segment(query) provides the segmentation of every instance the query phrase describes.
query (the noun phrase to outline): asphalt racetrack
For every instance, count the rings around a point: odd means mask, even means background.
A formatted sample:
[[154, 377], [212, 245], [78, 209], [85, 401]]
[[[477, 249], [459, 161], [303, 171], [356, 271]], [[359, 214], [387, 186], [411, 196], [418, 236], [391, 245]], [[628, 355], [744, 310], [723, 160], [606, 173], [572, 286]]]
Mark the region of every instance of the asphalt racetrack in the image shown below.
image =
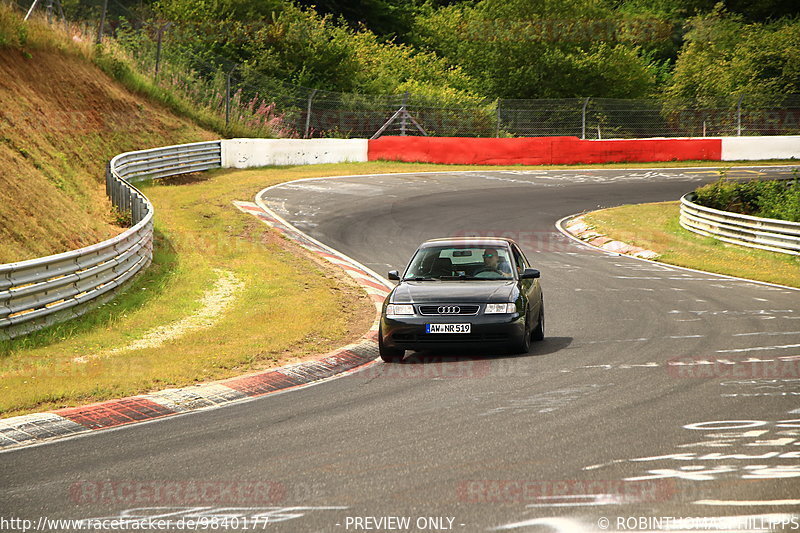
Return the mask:
[[[525, 355], [512, 356], [485, 352], [411, 353], [401, 365], [376, 362], [355, 373], [315, 385], [230, 406], [11, 451], [0, 454], [0, 518], [46, 519], [114, 519], [127, 526], [142, 518], [171, 521], [172, 530], [186, 530], [191, 521], [226, 524], [229, 530], [310, 531], [679, 531], [717, 524], [717, 530], [756, 531], [800, 529], [800, 292], [678, 269], [599, 252], [566, 239], [553, 224], [566, 215], [619, 204], [672, 200], [717, 176], [707, 169], [647, 170], [506, 171], [397, 175], [311, 180], [289, 183], [267, 191], [261, 201], [303, 231], [385, 276], [387, 269], [402, 269], [419, 243], [428, 238], [456, 235], [510, 236], [518, 241], [535, 268], [541, 269], [547, 316], [546, 338]], [[729, 171], [730, 176], [754, 177], [762, 168]], [[790, 175], [787, 167], [766, 167], [763, 174]]]

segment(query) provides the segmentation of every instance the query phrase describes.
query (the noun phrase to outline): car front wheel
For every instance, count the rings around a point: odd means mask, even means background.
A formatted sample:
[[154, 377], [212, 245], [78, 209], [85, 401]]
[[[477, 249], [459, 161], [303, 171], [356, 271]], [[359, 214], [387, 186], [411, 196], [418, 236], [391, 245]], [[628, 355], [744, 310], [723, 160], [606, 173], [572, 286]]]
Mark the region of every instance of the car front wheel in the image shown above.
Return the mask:
[[526, 317], [524, 330], [521, 338], [514, 347], [513, 350], [514, 353], [519, 353], [523, 354], [528, 353], [531, 347], [531, 332], [529, 324], [529, 319], [530, 313], [528, 313]]
[[397, 348], [392, 348], [384, 345], [383, 339], [383, 335], [381, 330], [379, 330], [378, 338], [379, 350], [379, 354], [381, 359], [385, 362], [391, 363], [394, 362], [399, 362], [403, 357], [405, 353], [405, 350]]
[[545, 335], [544, 329], [545, 327], [545, 313], [543, 299], [540, 303], [540, 310], [538, 323], [536, 327], [533, 331], [532, 336], [533, 340], [540, 341], [544, 339]]

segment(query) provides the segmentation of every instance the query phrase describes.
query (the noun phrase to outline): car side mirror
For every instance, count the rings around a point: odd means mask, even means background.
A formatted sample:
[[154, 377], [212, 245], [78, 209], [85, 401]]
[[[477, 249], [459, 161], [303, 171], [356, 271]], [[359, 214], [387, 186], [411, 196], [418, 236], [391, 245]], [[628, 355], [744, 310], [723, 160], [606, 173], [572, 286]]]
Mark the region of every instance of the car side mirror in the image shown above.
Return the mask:
[[526, 268], [520, 277], [520, 279], [531, 279], [540, 278], [541, 274], [539, 270], [531, 268]]
[[392, 270], [388, 272], [388, 279], [392, 281], [399, 281], [400, 277], [398, 271], [394, 270]]

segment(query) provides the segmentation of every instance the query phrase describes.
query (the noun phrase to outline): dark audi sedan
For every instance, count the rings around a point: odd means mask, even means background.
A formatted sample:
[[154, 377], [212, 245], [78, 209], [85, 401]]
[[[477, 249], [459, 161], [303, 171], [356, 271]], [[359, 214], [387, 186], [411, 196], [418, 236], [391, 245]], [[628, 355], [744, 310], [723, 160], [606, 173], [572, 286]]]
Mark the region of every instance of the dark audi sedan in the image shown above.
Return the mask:
[[437, 347], [499, 345], [517, 352], [528, 353], [532, 340], [544, 339], [544, 309], [542, 293], [539, 282], [540, 272], [532, 268], [517, 244], [510, 239], [492, 238], [459, 238], [436, 239], [424, 242], [415, 253], [402, 277], [395, 271], [389, 271], [389, 280], [400, 281], [387, 297], [383, 305], [379, 334], [380, 358], [388, 362], [401, 360], [405, 351]]

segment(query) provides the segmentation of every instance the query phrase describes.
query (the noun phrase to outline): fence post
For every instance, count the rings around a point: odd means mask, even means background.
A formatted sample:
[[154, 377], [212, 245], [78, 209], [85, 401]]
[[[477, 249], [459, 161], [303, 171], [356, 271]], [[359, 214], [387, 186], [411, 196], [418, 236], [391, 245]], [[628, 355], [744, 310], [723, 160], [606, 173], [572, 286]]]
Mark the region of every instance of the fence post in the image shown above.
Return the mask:
[[[401, 121], [401, 136], [406, 136], [406, 130], [407, 114], [402, 112]], [[406, 111], [408, 99], [409, 93], [410, 92], [406, 91], [403, 96], [402, 104], [401, 108]]]
[[227, 73], [226, 80], [225, 113], [225, 126], [227, 131], [229, 126], [230, 112], [230, 83], [232, 71]]
[[[588, 96], [584, 101], [582, 109], [582, 134], [581, 138], [584, 139], [586, 138], [586, 110], [590, 99]], [[598, 130], [599, 132], [599, 127]]]
[[103, 5], [102, 13], [97, 35], [96, 44], [101, 44], [107, 10], [108, 0], [104, 0]]
[[154, 79], [157, 80], [159, 72], [160, 60], [162, 48], [163, 27], [159, 27], [157, 34], [157, 45], [155, 63], [154, 75]]
[[737, 136], [741, 136], [741, 105], [743, 97], [743, 95], [740, 95], [740, 96], [737, 103]]
[[39, 0], [34, 0], [26, 14], [23, 20], [27, 21], [37, 5]]
[[231, 76], [234, 71], [238, 66], [238, 64], [233, 66], [227, 74], [226, 79], [226, 88], [225, 111], [225, 125], [226, 131], [229, 127], [230, 119], [230, 111], [231, 97], [230, 93], [231, 85]]
[[304, 138], [308, 138], [309, 134], [310, 126], [310, 122], [312, 107], [312, 101], [318, 89], [313, 89], [310, 94], [308, 99], [307, 108], [307, 112], [305, 124]]
[[161, 53], [162, 51], [162, 40], [164, 31], [173, 23], [169, 22], [160, 26], [157, 33], [157, 46], [155, 63], [155, 67], [154, 78], [157, 80], [159, 73]]
[[501, 118], [501, 104], [502, 100], [498, 98], [496, 109], [496, 126], [495, 137], [499, 139], [499, 134]]

